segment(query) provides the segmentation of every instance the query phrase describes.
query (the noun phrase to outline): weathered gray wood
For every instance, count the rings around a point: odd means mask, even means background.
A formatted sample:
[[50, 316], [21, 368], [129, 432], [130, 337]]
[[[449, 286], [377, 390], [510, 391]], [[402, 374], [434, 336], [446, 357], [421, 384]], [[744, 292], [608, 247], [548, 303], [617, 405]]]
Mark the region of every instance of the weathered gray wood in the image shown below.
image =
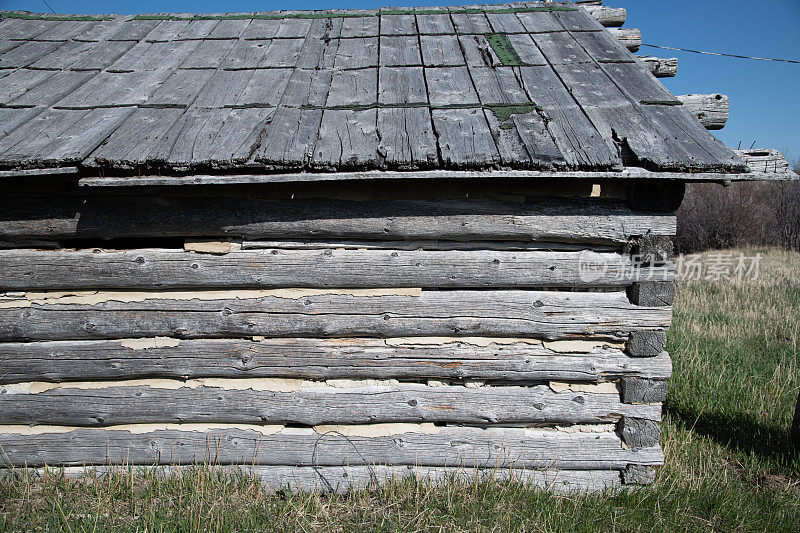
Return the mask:
[[455, 30], [448, 14], [431, 14], [425, 13], [415, 15], [419, 33], [422, 35], [430, 34], [434, 35], [439, 34], [454, 34]]
[[368, 37], [364, 38], [356, 38], [340, 39], [335, 59], [334, 66], [335, 69], [355, 69], [373, 67], [378, 66], [378, 61], [379, 39], [376, 37]]
[[458, 66], [466, 64], [464, 56], [460, 48], [457, 35], [421, 35], [420, 40], [423, 64], [426, 66]]
[[626, 403], [661, 403], [666, 401], [668, 386], [667, 380], [635, 377], [624, 377], [620, 381], [622, 401]]
[[581, 110], [573, 96], [564, 87], [553, 70], [549, 67], [520, 67], [522, 85], [536, 104], [542, 107], [543, 115], [547, 122], [548, 129], [565, 160], [572, 166], [577, 168], [594, 167], [614, 168], [623, 166], [619, 157], [604, 140], [602, 136]]
[[776, 149], [752, 149], [750, 150], [735, 150], [735, 152], [748, 166], [754, 172], [767, 172], [779, 174], [792, 174], [789, 163], [784, 155]]
[[632, 464], [623, 469], [622, 478], [624, 484], [629, 485], [649, 485], [655, 482], [656, 471], [652, 466]]
[[122, 340], [0, 343], [0, 357], [4, 361], [0, 383], [45, 380], [49, 382], [154, 378], [190, 379], [206, 377], [229, 378], [288, 378], [318, 380], [336, 379], [477, 380], [520, 383], [563, 382], [596, 382], [613, 380], [627, 376], [622, 383], [623, 400], [627, 403], [660, 403], [666, 391], [666, 380], [671, 374], [671, 362], [666, 352], [647, 360], [628, 357], [617, 348], [597, 348], [588, 353], [560, 353], [541, 345], [522, 342], [512, 344], [490, 343], [477, 344], [469, 339], [419, 339], [415, 342], [361, 338], [341, 339], [290, 338], [255, 341], [248, 339], [165, 340], [139, 343], [147, 348], [136, 348], [137, 344]]
[[626, 353], [633, 357], [653, 357], [663, 352], [666, 345], [666, 329], [660, 330], [636, 330], [631, 332], [626, 348]]
[[[614, 253], [523, 251], [454, 251], [360, 250], [288, 250], [284, 249], [235, 251], [219, 256], [164, 249], [140, 249], [128, 251], [52, 251], [19, 249], [15, 250], [0, 250], [0, 290], [201, 288], [364, 287], [487, 288], [500, 287], [625, 287], [645, 274], [635, 269], [630, 258]], [[582, 262], [597, 261], [603, 265], [602, 272], [590, 278], [580, 269]], [[638, 299], [632, 303], [646, 306], [669, 305], [654, 297], [666, 294], [663, 290], [645, 300]], [[651, 273], [658, 278], [673, 277], [674, 266], [670, 265]]]
[[176, 381], [173, 388], [142, 386], [114, 386], [113, 382], [102, 388], [56, 388], [34, 394], [6, 391], [0, 397], [0, 424], [49, 424], [88, 427], [146, 423], [216, 423], [317, 425], [324, 424], [418, 423], [481, 424], [533, 424], [552, 425], [609, 423], [625, 417], [621, 423], [623, 439], [630, 447], [639, 448], [657, 444], [651, 439], [652, 425], [657, 429], [661, 416], [661, 405], [623, 404], [617, 394], [563, 391], [555, 393], [546, 385], [528, 387], [510, 386], [487, 386], [472, 388], [461, 386], [430, 386], [418, 384], [371, 385], [342, 388], [327, 386], [302, 386], [296, 391], [237, 389], [235, 384], [183, 387]]
[[607, 30], [629, 50], [632, 52], [636, 52], [641, 47], [642, 41], [641, 31], [636, 28], [610, 28]]
[[678, 67], [678, 58], [661, 58], [653, 56], [640, 56], [635, 57], [657, 78], [668, 77], [672, 77], [676, 76]]
[[[587, 245], [579, 243], [493, 241], [412, 240], [406, 241], [331, 240], [312, 240], [283, 239], [279, 240], [243, 240], [240, 247], [244, 250], [272, 249], [273, 248], [294, 250], [298, 249], [313, 250], [343, 249], [356, 250], [431, 250], [435, 251], [454, 250], [473, 251], [477, 250], [520, 251], [581, 251], [589, 249], [596, 252], [607, 252], [620, 251], [613, 245]], [[19, 248], [22, 246], [6, 246], [10, 248]]]
[[[242, 465], [229, 466], [186, 465], [182, 466], [133, 467], [133, 475], [152, 474], [168, 477], [189, 474], [197, 469], [237, 479], [242, 476], [254, 476], [260, 480], [262, 487], [272, 490], [288, 490], [292, 492], [303, 492], [318, 491], [342, 494], [354, 490], [362, 490], [376, 487], [389, 482], [412, 478], [434, 484], [456, 480], [468, 483], [477, 481], [512, 482], [560, 493], [593, 492], [612, 489], [621, 485], [620, 471], [611, 470], [568, 470], [548, 469], [435, 467], [371, 465], [367, 466], [314, 467]], [[50, 475], [72, 479], [88, 476], [102, 476], [120, 472], [120, 466], [93, 466], [33, 469], [20, 469], [0, 468], [0, 479], [12, 479], [16, 476], [32, 475], [44, 477]]]
[[660, 428], [658, 418], [656, 420], [636, 418], [624, 416], [619, 423], [619, 430], [626, 445], [633, 449], [640, 449], [658, 445], [660, 438]]
[[728, 96], [717, 93], [712, 94], [690, 94], [677, 96], [677, 99], [681, 101], [686, 109], [696, 116], [702, 125], [709, 130], [716, 130], [723, 129], [728, 119], [730, 106]]
[[57, 49], [61, 43], [56, 42], [34, 41], [26, 41], [0, 55], [0, 68], [24, 68]]
[[[437, 145], [433, 130], [430, 111], [427, 107], [412, 107], [388, 109], [380, 107], [377, 111], [377, 134], [379, 141], [377, 149], [378, 156], [388, 168], [407, 169], [416, 169], [430, 167], [434, 167], [438, 161]], [[424, 90], [424, 81], [420, 70], [420, 79]], [[427, 99], [426, 95], [422, 96]]]
[[190, 338], [259, 336], [280, 337], [320, 337], [475, 336], [530, 337], [549, 340], [589, 337], [622, 340], [630, 334], [628, 353], [634, 356], [655, 356], [663, 351], [666, 330], [671, 321], [671, 309], [667, 307], [651, 308], [631, 305], [624, 292], [504, 291], [422, 291], [417, 295], [360, 295], [329, 293], [303, 295], [237, 294], [208, 294], [206, 300], [202, 293], [173, 294], [128, 296], [112, 293], [104, 299], [102, 294], [89, 295], [89, 302], [102, 300], [94, 306], [88, 303], [26, 302], [6, 304], [0, 310], [0, 339], [8, 341], [122, 338], [168, 336]]
[[47, 106], [55, 104], [63, 97], [90, 80], [97, 73], [84, 71], [60, 71], [13, 99], [10, 103], [13, 105], [26, 105]]
[[267, 238], [327, 238], [396, 240], [423, 239], [525, 241], [604, 243], [627, 243], [632, 235], [675, 234], [675, 216], [632, 212], [629, 208], [617, 205], [575, 201], [539, 201], [525, 204], [492, 200], [466, 200], [371, 202], [314, 199], [272, 200], [255, 197], [189, 197], [85, 195], [36, 198], [13, 198], [6, 195], [0, 199], [4, 216], [0, 223], [0, 233], [8, 240], [51, 240], [55, 239], [172, 236]]
[[457, 32], [461, 34], [480, 34], [491, 33], [492, 29], [484, 13], [451, 13], [451, 19]]
[[416, 19], [414, 14], [380, 14], [380, 31], [381, 35], [413, 35], [418, 33], [417, 28]]
[[[462, 104], [475, 103], [477, 108], [479, 100], [468, 71], [467, 67], [443, 67], [441, 68], [425, 68], [425, 76], [430, 104], [434, 106], [447, 106], [455, 102]], [[461, 109], [454, 109], [450, 110], [434, 110], [439, 112], [448, 111], [465, 111]], [[487, 130], [484, 122], [483, 130]], [[479, 134], [480, 129], [474, 133]], [[469, 109], [470, 113], [475, 110]]]
[[656, 273], [651, 280], [641, 281], [635, 283], [628, 287], [628, 296], [631, 302], [637, 305], [642, 305], [651, 307], [656, 306], [671, 306], [674, 302], [676, 288], [674, 280], [666, 281]]
[[[98, 166], [105, 166], [109, 161], [113, 161], [115, 166], [124, 168], [144, 164], [152, 160], [152, 155], [160, 149], [162, 141], [174, 122], [178, 120], [183, 113], [183, 109], [171, 109], [139, 108], [134, 111], [108, 138], [105, 142], [92, 152], [86, 162]], [[147, 135], [141, 135], [143, 131], [147, 131]]]
[[[386, 170], [325, 172], [300, 172], [288, 167], [281, 167], [279, 172], [265, 174], [259, 173], [194, 174], [173, 176], [159, 175], [86, 177], [79, 179], [79, 185], [87, 187], [131, 187], [160, 186], [261, 184], [284, 183], [331, 182], [357, 180], [397, 180], [425, 178], [430, 179], [461, 180], [493, 178], [497, 179], [528, 180], [535, 179], [546, 180], [557, 179], [596, 180], [685, 180], [689, 178], [691, 182], [712, 182], [723, 183], [757, 181], [781, 181], [796, 179], [794, 173], [778, 172], [749, 172], [736, 173], [712, 171], [708, 172], [651, 171], [638, 167], [630, 167], [615, 171], [536, 170], [524, 169], [500, 170], [489, 168], [480, 171], [470, 170], [451, 170], [433, 169], [420, 172]], [[12, 117], [24, 122], [28, 117]], [[25, 109], [34, 114], [39, 110]], [[1, 115], [4, 108], [0, 108]]]
[[[374, 167], [378, 156], [377, 117], [377, 108], [362, 110], [338, 110], [326, 109], [323, 113], [319, 130], [318, 138], [315, 144], [311, 163], [314, 168], [329, 169], [342, 169]], [[371, 87], [373, 95], [377, 85], [374, 77]]]
[[422, 64], [422, 58], [420, 50], [419, 38], [415, 35], [394, 35], [390, 36], [382, 35], [380, 38], [379, 50], [380, 48], [380, 66], [409, 66]]
[[605, 6], [585, 6], [584, 9], [601, 24], [606, 27], [619, 27], [624, 25], [627, 16], [627, 12], [625, 8], [617, 8]]
[[[428, 96], [426, 90], [425, 80], [422, 67], [380, 67], [378, 82], [378, 103], [383, 104], [428, 104]], [[385, 111], [398, 111], [398, 109], [381, 109]], [[429, 120], [420, 122], [431, 122]]]
[[648, 73], [647, 69], [638, 62], [605, 62], [600, 64], [603, 70], [633, 101], [645, 104], [679, 105], [680, 101], [668, 91], [664, 85]]
[[341, 425], [319, 434], [311, 429], [286, 429], [278, 433], [265, 434], [256, 426], [252, 429], [225, 429], [204, 431], [158, 430], [145, 433], [103, 429], [76, 429], [72, 431], [26, 435], [10, 432], [0, 434], [0, 445], [4, 451], [0, 462], [8, 466], [140, 464], [193, 464], [204, 462], [221, 465], [276, 465], [319, 466], [368, 465], [376, 464], [494, 468], [558, 468], [575, 470], [624, 469], [628, 464], [655, 465], [663, 463], [663, 454], [659, 446], [639, 450], [623, 449], [621, 439], [613, 432], [595, 433], [567, 433], [562, 431], [515, 428], [499, 428], [443, 427], [434, 429], [434, 434], [402, 432], [386, 436], [366, 437], [343, 434]]
[[435, 109], [431, 112], [441, 159], [449, 166], [461, 167], [474, 166], [492, 166], [500, 162], [500, 155], [490, 131], [482, 107], [458, 109]]
[[62, 167], [58, 168], [41, 168], [12, 170], [4, 170], [0, 171], [0, 179], [5, 178], [14, 178], [32, 176], [55, 175], [70, 175], [77, 174], [79, 171], [77, 167]]

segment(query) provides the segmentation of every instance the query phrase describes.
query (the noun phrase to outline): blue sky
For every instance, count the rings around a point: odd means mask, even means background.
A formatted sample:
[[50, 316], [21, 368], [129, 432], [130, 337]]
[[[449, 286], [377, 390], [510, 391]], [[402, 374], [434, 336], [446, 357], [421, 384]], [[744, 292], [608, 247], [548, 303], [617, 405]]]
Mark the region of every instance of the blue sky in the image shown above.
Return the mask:
[[[621, 0], [606, 0], [605, 5], [628, 8], [628, 21], [625, 26], [641, 28], [645, 43], [764, 57], [776, 57], [800, 60], [800, 0], [763, 0], [756, 2], [741, 0], [672, 0], [668, 2]], [[725, 129], [714, 133], [728, 145], [748, 147], [755, 141], [757, 147], [776, 148], [800, 158], [800, 105], [796, 96], [800, 91], [800, 64], [792, 64], [736, 59], [669, 51], [643, 47], [640, 53], [679, 58], [678, 77], [662, 80], [674, 94], [721, 92], [731, 97], [731, 117]], [[285, 9], [374, 8], [383, 4], [367, 0], [297, 0], [291, 3], [281, 2], [238, 0], [217, 1], [209, 0], [118, 0], [112, 3], [93, 0], [46, 0], [55, 11], [61, 13], [118, 13], [261, 11]], [[49, 12], [43, 0], [0, 0], [1, 9]], [[453, 1], [398, 1], [382, 5], [454, 5]]]

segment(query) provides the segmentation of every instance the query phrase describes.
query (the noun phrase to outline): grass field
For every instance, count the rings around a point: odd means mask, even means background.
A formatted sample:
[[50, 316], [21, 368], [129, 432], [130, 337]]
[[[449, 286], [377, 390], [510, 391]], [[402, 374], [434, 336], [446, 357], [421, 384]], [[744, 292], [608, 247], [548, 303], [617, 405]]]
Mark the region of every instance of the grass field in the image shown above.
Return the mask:
[[674, 374], [664, 415], [662, 441], [668, 461], [652, 487], [614, 494], [557, 496], [512, 483], [450, 484], [434, 487], [408, 480], [379, 490], [343, 496], [268, 494], [253, 479], [222, 479], [200, 468], [180, 478], [166, 479], [150, 474], [121, 472], [116, 475], [72, 481], [54, 475], [43, 480], [29, 477], [0, 482], [0, 530], [132, 531], [247, 530], [401, 531], [640, 531], [663, 530], [725, 531], [797, 531], [800, 527], [800, 461], [793, 456], [787, 437], [800, 382], [798, 343], [800, 339], [800, 254], [764, 250], [758, 280], [681, 283], [668, 348], [674, 358]]

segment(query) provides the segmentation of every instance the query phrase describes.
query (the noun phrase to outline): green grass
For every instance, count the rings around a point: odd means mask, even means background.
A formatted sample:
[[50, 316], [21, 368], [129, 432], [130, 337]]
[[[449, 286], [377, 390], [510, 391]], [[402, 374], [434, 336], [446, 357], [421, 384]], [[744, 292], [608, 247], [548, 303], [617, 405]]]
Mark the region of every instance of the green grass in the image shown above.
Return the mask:
[[68, 480], [56, 472], [41, 479], [29, 475], [0, 482], [0, 530], [141, 531], [388, 531], [796, 531], [800, 520], [800, 464], [789, 448], [787, 432], [800, 382], [797, 345], [800, 334], [800, 253], [765, 252], [758, 280], [739, 282], [693, 282], [680, 285], [668, 347], [673, 356], [675, 368], [664, 416], [662, 441], [667, 459], [653, 486], [633, 491], [592, 495], [554, 495], [513, 483], [466, 483], [456, 480], [437, 486], [409, 480], [392, 484], [378, 491], [361, 491], [347, 496], [269, 493], [248, 477], [222, 477], [200, 467], [180, 477], [165, 478], [152, 473], [122, 471], [109, 476]]

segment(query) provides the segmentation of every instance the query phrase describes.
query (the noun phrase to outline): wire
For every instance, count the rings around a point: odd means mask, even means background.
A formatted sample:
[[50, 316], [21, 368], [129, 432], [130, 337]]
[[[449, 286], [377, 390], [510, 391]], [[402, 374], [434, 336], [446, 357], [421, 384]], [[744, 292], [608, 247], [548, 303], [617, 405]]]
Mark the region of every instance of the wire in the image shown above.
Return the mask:
[[800, 64], [800, 61], [796, 60], [786, 59], [770, 58], [756, 57], [725, 53], [704, 51], [657, 45], [643, 43], [641, 46], [670, 50], [689, 52], [699, 54], [722, 56], [736, 58], [757, 60], [768, 61], [783, 62], [795, 64]]
[[54, 15], [56, 13], [46, 0], [42, 0], [45, 4], [51, 11]]

